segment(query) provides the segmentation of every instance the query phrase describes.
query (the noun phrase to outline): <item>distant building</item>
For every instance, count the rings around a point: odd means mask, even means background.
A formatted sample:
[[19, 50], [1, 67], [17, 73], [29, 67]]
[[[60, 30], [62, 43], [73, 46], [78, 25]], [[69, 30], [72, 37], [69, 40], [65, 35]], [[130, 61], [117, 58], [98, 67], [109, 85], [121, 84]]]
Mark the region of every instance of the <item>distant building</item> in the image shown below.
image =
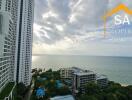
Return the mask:
[[108, 84], [108, 79], [106, 75], [97, 75], [96, 77], [96, 81], [99, 86], [102, 87], [102, 88], [107, 86]]
[[61, 68], [60, 70], [60, 74], [61, 78], [66, 79], [72, 79], [73, 77], [73, 73], [75, 73], [76, 71], [76, 73], [81, 71], [85, 71], [81, 69], [76, 67], [71, 67], [69, 68]]
[[75, 93], [79, 91], [79, 90], [83, 92], [84, 92], [86, 84], [89, 82], [93, 82], [91, 81], [95, 82], [96, 80], [96, 74], [92, 71], [81, 71], [77, 73], [74, 73], [73, 80], [73, 90]]
[[68, 95], [64, 96], [57, 96], [49, 99], [52, 100], [75, 100], [73, 96], [71, 95]]
[[60, 74], [62, 79], [64, 79], [65, 84], [69, 86], [70, 87], [72, 87], [73, 92], [76, 93], [80, 91], [84, 92], [84, 88], [87, 83], [92, 82], [92, 81], [96, 83], [101, 87], [106, 87], [108, 84], [108, 78], [104, 75], [99, 75], [93, 72], [93, 71], [81, 69], [76, 67], [72, 67], [70, 68], [64, 68], [60, 69]]
[[73, 73], [73, 69], [71, 68], [61, 68], [60, 70], [60, 74], [61, 78], [68, 79], [72, 78]]

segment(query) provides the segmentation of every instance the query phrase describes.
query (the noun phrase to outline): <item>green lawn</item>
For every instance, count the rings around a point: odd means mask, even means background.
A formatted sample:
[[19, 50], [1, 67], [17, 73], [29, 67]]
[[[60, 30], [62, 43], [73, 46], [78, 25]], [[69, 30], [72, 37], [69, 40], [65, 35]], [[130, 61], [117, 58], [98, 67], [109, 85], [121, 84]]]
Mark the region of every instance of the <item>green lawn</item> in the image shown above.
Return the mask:
[[5, 88], [4, 88], [0, 94], [0, 100], [2, 100], [6, 97], [10, 95], [9, 94], [13, 88], [15, 84], [13, 83], [15, 82], [11, 82], [7, 84]]

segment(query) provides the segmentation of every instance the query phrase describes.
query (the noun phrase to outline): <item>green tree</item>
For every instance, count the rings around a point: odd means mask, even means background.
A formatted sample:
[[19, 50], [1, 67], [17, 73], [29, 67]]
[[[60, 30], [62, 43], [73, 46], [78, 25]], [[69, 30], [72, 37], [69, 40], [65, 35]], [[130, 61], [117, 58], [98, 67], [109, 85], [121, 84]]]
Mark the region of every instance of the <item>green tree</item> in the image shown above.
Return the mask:
[[22, 83], [18, 83], [20, 84], [17, 84], [14, 91], [15, 95], [15, 98], [18, 100], [23, 100], [24, 97], [27, 93], [29, 89], [29, 87], [27, 87]]
[[106, 96], [106, 100], [119, 100], [116, 95], [112, 93], [108, 93]]
[[17, 90], [17, 94], [23, 96], [25, 95], [26, 87], [23, 83], [20, 83], [16, 85]]
[[57, 94], [60, 95], [66, 95], [71, 94], [71, 92], [68, 87], [64, 86], [65, 87], [62, 87], [58, 89], [57, 90]]
[[97, 84], [93, 82], [89, 82], [86, 86], [85, 90], [86, 94], [91, 95], [100, 93], [101, 89], [100, 88]]
[[97, 98], [93, 96], [83, 95], [78, 99], [81, 100], [99, 100]]
[[50, 69], [45, 72], [52, 72], [52, 69]]
[[118, 99], [119, 100], [128, 100], [127, 96], [126, 95], [119, 92], [117, 92], [115, 93]]

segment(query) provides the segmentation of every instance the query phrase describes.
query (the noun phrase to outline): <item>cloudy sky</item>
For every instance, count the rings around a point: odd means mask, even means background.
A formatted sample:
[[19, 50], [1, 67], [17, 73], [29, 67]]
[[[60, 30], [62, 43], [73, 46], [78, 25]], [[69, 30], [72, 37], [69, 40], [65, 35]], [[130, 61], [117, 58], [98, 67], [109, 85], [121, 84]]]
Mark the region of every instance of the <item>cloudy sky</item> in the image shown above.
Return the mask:
[[[34, 32], [33, 45], [33, 54], [55, 54], [76, 55], [92, 55], [113, 56], [132, 56], [132, 34], [108, 34], [104, 39], [103, 28], [103, 24], [102, 16], [109, 10], [113, 8], [121, 3], [123, 3], [131, 9], [132, 9], [132, 2], [129, 1], [131, 0], [35, 0]], [[112, 20], [110, 20], [106, 23], [111, 24]], [[131, 25], [127, 28], [131, 29], [132, 25]]]

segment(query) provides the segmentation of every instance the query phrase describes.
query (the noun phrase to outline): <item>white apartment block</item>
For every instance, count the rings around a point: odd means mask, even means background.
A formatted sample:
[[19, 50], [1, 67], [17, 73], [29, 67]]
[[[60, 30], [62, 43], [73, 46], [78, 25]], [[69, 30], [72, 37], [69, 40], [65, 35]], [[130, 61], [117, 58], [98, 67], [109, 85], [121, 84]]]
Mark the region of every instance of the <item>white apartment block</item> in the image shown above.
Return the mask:
[[23, 83], [27, 86], [30, 85], [31, 79], [31, 68], [32, 52], [32, 43], [33, 27], [33, 23], [34, 7], [34, 0], [17, 0], [19, 1], [18, 6], [19, 6], [18, 13], [18, 23], [17, 30], [18, 28], [17, 33], [17, 38], [16, 45], [17, 43], [16, 49], [16, 53], [17, 51], [16, 55], [17, 61], [16, 59], [17, 74], [16, 78], [18, 83], [22, 82]]
[[34, 4], [34, 0], [0, 0], [0, 92], [6, 87], [8, 83], [13, 82], [21, 82], [25, 84], [26, 86], [30, 85], [31, 77], [31, 68], [32, 50], [32, 40], [33, 26]]
[[[15, 81], [16, 77], [14, 76], [16, 76], [14, 63], [15, 59], [14, 54], [15, 56], [15, 41], [16, 33], [14, 29], [15, 29], [15, 25], [16, 13], [18, 13], [14, 10], [15, 8], [16, 10], [16, 5], [14, 5], [16, 0], [0, 0], [0, 93], [4, 87], [10, 82]], [[14, 7], [14, 8], [13, 10], [12, 8]]]

